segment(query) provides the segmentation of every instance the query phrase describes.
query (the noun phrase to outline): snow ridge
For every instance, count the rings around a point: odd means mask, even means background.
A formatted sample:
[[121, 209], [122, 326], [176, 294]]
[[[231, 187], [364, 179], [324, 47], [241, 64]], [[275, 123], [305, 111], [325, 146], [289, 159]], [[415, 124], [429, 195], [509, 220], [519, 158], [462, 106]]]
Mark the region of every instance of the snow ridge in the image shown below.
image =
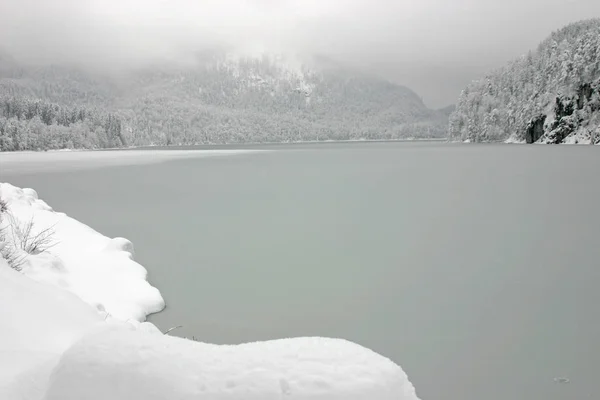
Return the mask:
[[[418, 400], [414, 388], [402, 370], [391, 361], [355, 344], [337, 339], [315, 338], [297, 338], [230, 346], [211, 345], [163, 335], [108, 327], [85, 337], [66, 351], [50, 379], [46, 400], [73, 400], [92, 399], [129, 400], [134, 392], [137, 400], [164, 399], [163, 395], [182, 400], [194, 400], [198, 399], [223, 400], [235, 399], [244, 400], [317, 399], [332, 400]], [[88, 397], [91, 389], [95, 397]]]

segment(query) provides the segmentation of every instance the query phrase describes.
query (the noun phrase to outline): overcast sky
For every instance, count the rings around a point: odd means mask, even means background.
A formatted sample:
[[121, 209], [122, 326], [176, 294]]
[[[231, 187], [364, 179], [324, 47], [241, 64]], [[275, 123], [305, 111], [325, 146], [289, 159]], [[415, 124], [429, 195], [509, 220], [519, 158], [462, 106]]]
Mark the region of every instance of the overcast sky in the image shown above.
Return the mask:
[[600, 16], [600, 0], [4, 0], [0, 0], [0, 47], [19, 58], [42, 61], [66, 61], [119, 66], [140, 64], [156, 58], [179, 58], [193, 51], [229, 44], [242, 51], [269, 51], [327, 55], [371, 71], [414, 89], [430, 107], [440, 107], [453, 103], [461, 89], [471, 80], [533, 48], [551, 32], [570, 22]]

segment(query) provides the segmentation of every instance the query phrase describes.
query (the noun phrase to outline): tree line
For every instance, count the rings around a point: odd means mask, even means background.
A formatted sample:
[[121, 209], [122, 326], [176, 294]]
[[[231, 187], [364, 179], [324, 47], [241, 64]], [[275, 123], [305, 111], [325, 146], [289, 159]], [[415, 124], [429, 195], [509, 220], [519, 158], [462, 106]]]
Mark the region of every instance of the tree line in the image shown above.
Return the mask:
[[0, 150], [7, 151], [21, 151], [30, 150], [100, 148], [120, 147], [127, 144], [123, 134], [121, 118], [113, 113], [107, 113], [83, 107], [68, 107], [36, 99], [0, 95]]

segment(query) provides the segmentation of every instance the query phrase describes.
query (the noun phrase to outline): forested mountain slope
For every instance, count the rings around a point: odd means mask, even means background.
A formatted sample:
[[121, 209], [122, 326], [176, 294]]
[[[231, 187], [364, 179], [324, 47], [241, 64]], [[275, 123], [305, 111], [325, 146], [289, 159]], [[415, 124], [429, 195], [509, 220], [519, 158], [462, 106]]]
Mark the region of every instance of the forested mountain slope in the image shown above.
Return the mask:
[[[38, 148], [71, 146], [78, 147], [98, 147], [153, 144], [160, 145], [207, 143], [281, 142], [317, 140], [378, 139], [394, 139], [412, 137], [442, 137], [446, 134], [447, 116], [445, 112], [428, 109], [417, 95], [409, 89], [362, 73], [348, 70], [333, 63], [315, 59], [309, 66], [274, 56], [232, 58], [223, 52], [203, 56], [195, 66], [156, 65], [117, 75], [105, 76], [62, 66], [33, 67], [22, 65], [7, 55], [0, 55], [0, 100], [5, 104], [49, 104], [72, 113], [82, 109], [89, 118], [78, 120], [82, 126], [72, 127], [71, 119], [41, 119], [51, 132], [53, 125], [69, 128], [76, 137], [72, 140], [53, 140]], [[43, 142], [23, 138], [37, 135], [41, 128], [35, 114], [0, 110], [0, 146], [5, 150], [34, 149]], [[107, 131], [106, 124], [92, 121], [104, 121], [111, 116], [111, 128]], [[102, 139], [92, 140], [93, 132], [97, 130]], [[114, 131], [115, 126], [120, 126], [121, 132]]]
[[465, 141], [512, 141], [550, 143], [600, 143], [600, 18], [571, 24], [553, 34], [539, 45], [536, 50], [481, 79], [470, 84], [461, 94], [454, 113], [450, 116], [449, 133], [451, 139]]

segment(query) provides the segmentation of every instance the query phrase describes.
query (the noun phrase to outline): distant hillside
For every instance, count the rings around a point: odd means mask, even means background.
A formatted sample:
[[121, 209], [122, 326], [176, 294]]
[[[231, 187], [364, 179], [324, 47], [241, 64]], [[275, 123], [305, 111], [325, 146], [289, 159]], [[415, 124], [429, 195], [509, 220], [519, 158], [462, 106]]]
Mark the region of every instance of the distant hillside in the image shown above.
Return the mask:
[[450, 105], [440, 109], [438, 109], [439, 112], [449, 117], [452, 113], [454, 113], [456, 109], [456, 107], [453, 103], [452, 105]]
[[[321, 140], [374, 139], [393, 139], [413, 137], [441, 137], [446, 134], [447, 116], [444, 112], [428, 109], [416, 94], [407, 88], [321, 60], [312, 60], [310, 66], [274, 56], [234, 58], [220, 52], [204, 56], [195, 67], [154, 66], [116, 76], [104, 76], [62, 66], [33, 67], [21, 65], [7, 55], [0, 55], [0, 97], [16, 103], [41, 100], [59, 107], [84, 108], [91, 113], [110, 113], [121, 122], [122, 132], [111, 136], [121, 139], [100, 141], [107, 144], [156, 145], [212, 143], [278, 142]], [[2, 129], [10, 118], [24, 120], [26, 116], [4, 113], [0, 112], [0, 143], [17, 143], [17, 139], [7, 137], [7, 131]]]
[[127, 144], [122, 127], [122, 120], [117, 115], [83, 107], [68, 107], [40, 100], [0, 95], [0, 151], [16, 151], [50, 149], [81, 148], [106, 148], [121, 147]]
[[470, 84], [462, 93], [458, 101], [456, 111], [450, 116], [449, 137], [454, 140], [479, 142], [484, 141], [506, 141], [552, 143], [600, 143], [600, 18], [571, 24], [553, 34], [538, 46], [536, 50], [481, 79]]

